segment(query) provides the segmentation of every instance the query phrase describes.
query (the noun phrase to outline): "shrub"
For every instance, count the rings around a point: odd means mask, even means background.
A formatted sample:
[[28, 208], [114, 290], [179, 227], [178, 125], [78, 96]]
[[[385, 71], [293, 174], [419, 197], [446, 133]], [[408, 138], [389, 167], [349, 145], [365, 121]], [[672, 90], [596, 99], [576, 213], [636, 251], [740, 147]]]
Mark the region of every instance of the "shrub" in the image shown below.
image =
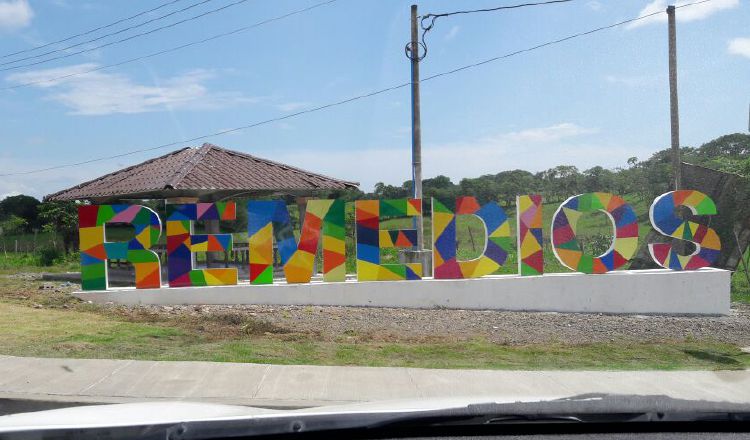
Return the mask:
[[47, 267], [52, 266], [62, 255], [60, 251], [54, 247], [48, 246], [40, 248], [38, 251], [39, 265]]

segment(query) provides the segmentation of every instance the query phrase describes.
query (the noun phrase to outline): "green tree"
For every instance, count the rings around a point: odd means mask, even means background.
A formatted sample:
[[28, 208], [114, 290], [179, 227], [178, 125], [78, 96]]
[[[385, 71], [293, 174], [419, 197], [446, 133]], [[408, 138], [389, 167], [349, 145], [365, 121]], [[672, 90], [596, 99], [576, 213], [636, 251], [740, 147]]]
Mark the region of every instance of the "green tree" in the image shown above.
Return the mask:
[[39, 205], [39, 218], [43, 225], [44, 232], [50, 232], [59, 234], [63, 241], [63, 246], [66, 252], [77, 250], [78, 246], [78, 217], [77, 204], [73, 202], [47, 202]]
[[28, 223], [25, 219], [20, 217], [16, 215], [11, 215], [6, 218], [0, 222], [0, 232], [4, 235], [11, 235], [22, 234], [27, 229]]
[[8, 196], [0, 202], [0, 220], [9, 218], [13, 215], [25, 220], [24, 230], [18, 232], [30, 232], [31, 229], [39, 227], [38, 214], [37, 208], [40, 203], [40, 201], [33, 197], [25, 195]]

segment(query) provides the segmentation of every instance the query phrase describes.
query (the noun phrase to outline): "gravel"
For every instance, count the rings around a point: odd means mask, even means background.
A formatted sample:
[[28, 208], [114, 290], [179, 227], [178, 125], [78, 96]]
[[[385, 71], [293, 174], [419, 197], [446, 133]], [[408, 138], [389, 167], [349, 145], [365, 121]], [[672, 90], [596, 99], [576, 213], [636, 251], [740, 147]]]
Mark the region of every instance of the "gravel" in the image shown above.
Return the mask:
[[[734, 303], [728, 316], [625, 315], [541, 312], [480, 311], [472, 310], [302, 306], [248, 305], [215, 305], [127, 306], [108, 304], [106, 308], [118, 309], [126, 314], [146, 314], [169, 320], [205, 320], [228, 326], [245, 326], [249, 323], [264, 325], [284, 333], [312, 334], [324, 339], [335, 339], [343, 336], [361, 339], [384, 341], [420, 341], [439, 340], [466, 341], [483, 338], [496, 343], [514, 345], [541, 343], [581, 344], [600, 342], [650, 342], [699, 340], [731, 343], [750, 349], [750, 304]], [[69, 293], [79, 287], [68, 282], [46, 283], [39, 283], [37, 290]], [[38, 283], [38, 277], [19, 273], [15, 277]]]
[[241, 306], [137, 306], [141, 311], [179, 320], [181, 316], [223, 318], [236, 322], [260, 321], [292, 333], [313, 333], [325, 338], [352, 336], [385, 341], [414, 341], [434, 339], [464, 341], [482, 337], [496, 343], [516, 345], [542, 343], [580, 344], [598, 342], [624, 341], [643, 342], [704, 340], [731, 343], [743, 346], [750, 345], [750, 305], [734, 304], [729, 316], [706, 317], [700, 316], [623, 315], [461, 310], [300, 306], [245, 305]]

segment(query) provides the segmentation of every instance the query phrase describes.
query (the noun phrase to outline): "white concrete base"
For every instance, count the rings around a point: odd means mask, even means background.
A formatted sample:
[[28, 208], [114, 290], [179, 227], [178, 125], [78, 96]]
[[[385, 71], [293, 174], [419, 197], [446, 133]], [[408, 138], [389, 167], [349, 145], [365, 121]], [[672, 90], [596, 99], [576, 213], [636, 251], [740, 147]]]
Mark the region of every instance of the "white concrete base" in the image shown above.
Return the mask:
[[250, 285], [246, 283], [232, 286], [149, 289], [117, 288], [106, 291], [88, 291], [75, 293], [79, 298], [99, 303], [170, 305], [179, 304], [252, 304], [437, 308], [530, 311], [719, 315], [729, 314], [730, 306], [730, 271], [712, 268], [684, 272], [665, 270], [617, 271], [602, 275], [586, 275], [579, 273], [559, 273], [525, 277], [515, 275], [495, 276], [464, 280], [440, 280], [364, 282], [348, 281], [340, 283], [312, 282], [308, 284], [289, 284], [281, 282], [270, 285]]

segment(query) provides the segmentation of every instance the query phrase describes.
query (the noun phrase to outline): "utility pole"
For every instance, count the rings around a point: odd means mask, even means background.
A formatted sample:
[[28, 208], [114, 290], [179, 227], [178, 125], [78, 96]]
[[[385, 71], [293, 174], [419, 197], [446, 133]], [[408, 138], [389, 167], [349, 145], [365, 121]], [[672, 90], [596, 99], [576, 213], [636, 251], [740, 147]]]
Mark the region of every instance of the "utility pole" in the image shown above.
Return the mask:
[[680, 189], [682, 185], [681, 158], [679, 134], [679, 116], [678, 105], [677, 82], [677, 65], [676, 40], [675, 5], [667, 6], [669, 43], [669, 73], [670, 95], [671, 135], [672, 164], [674, 179], [674, 190]]
[[[421, 148], [421, 134], [419, 72], [419, 46], [417, 5], [411, 5], [411, 40], [409, 50], [409, 57], [411, 65], [411, 90], [412, 112], [412, 167], [413, 197], [417, 199], [422, 199], [422, 171]], [[417, 234], [417, 251], [418, 259], [422, 264], [423, 272], [428, 270], [428, 261], [424, 249], [423, 216], [416, 217], [415, 227]]]

